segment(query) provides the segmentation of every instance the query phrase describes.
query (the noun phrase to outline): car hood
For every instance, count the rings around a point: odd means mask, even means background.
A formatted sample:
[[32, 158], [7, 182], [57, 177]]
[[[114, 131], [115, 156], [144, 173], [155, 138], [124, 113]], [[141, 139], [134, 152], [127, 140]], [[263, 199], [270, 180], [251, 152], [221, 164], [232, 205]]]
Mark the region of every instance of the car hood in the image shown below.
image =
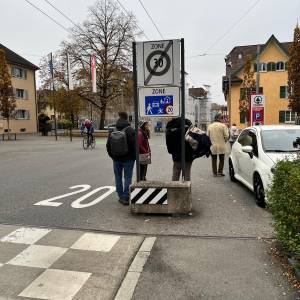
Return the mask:
[[266, 152], [266, 155], [275, 163], [280, 160], [291, 160], [289, 161], [296, 159], [297, 155], [296, 152], [294, 153], [287, 152], [283, 153], [270, 152]]

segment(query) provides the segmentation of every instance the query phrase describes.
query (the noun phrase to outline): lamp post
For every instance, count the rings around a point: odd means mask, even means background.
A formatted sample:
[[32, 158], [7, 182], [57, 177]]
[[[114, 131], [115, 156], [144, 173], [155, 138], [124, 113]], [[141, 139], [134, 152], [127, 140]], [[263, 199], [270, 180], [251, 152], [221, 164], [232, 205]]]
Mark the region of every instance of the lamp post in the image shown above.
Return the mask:
[[227, 55], [224, 60], [225, 60], [226, 66], [226, 76], [228, 72], [228, 97], [227, 99], [228, 107], [229, 125], [231, 125], [231, 112], [232, 114], [231, 105], [231, 75], [232, 63], [230, 59], [230, 55]]

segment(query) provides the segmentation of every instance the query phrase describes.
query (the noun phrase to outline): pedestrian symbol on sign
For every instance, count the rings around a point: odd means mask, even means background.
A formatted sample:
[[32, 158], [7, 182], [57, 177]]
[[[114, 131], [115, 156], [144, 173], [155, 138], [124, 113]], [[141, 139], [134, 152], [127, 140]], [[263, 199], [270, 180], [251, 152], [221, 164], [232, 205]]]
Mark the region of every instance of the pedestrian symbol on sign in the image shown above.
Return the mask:
[[145, 96], [145, 115], [158, 115], [156, 116], [165, 115], [173, 115], [173, 95], [161, 95], [157, 96]]

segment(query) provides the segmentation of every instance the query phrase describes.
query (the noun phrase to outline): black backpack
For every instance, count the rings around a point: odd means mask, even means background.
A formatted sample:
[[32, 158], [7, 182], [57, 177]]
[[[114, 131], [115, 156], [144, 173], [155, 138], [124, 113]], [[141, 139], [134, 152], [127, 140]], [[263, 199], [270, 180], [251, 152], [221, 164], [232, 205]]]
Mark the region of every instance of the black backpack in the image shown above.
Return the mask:
[[121, 130], [117, 130], [115, 127], [114, 129], [111, 133], [109, 139], [110, 146], [111, 152], [114, 157], [123, 157], [127, 155], [129, 151], [127, 139], [126, 130], [126, 129], [131, 126], [128, 126]]

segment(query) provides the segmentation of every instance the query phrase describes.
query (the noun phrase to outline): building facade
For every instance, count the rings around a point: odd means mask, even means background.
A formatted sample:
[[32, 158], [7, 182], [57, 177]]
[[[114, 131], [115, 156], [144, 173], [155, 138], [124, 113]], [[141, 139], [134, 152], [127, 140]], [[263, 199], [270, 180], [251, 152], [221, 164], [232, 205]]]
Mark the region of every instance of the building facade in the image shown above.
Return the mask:
[[[39, 68], [11, 50], [0, 44], [0, 49], [5, 50], [6, 58], [12, 79], [12, 84], [14, 91], [16, 102], [16, 107], [14, 117], [10, 121], [10, 128], [11, 132], [16, 133], [24, 132], [29, 133], [37, 133], [37, 115], [36, 92], [36, 80], [35, 73]], [[0, 132], [7, 132], [7, 122], [0, 115]]]
[[288, 74], [287, 69], [287, 62], [289, 57], [288, 50], [290, 43], [280, 43], [273, 34], [266, 43], [260, 46], [259, 56], [259, 62], [257, 65], [257, 45], [236, 46], [227, 56], [226, 69], [226, 76], [223, 76], [223, 91], [228, 109], [230, 124], [236, 123], [239, 128], [245, 128], [249, 123], [249, 117], [239, 111], [239, 104], [243, 97], [243, 72], [246, 59], [250, 56], [252, 61], [252, 69], [254, 72], [254, 79], [257, 80], [257, 72], [259, 72], [259, 92], [265, 95], [265, 99], [264, 124], [268, 125], [279, 124], [289, 124], [295, 122], [296, 114], [287, 107], [289, 103], [287, 89]]

